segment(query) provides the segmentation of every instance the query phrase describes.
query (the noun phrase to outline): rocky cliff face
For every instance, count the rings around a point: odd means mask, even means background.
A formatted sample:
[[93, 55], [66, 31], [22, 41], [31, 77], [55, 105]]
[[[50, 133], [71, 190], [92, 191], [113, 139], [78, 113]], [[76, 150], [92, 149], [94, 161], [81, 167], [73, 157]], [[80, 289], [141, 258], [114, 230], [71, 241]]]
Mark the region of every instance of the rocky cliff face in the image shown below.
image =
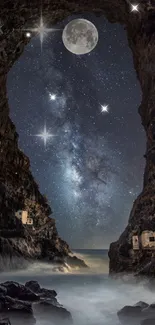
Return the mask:
[[151, 260], [154, 261], [154, 252], [141, 249], [135, 253], [132, 249], [132, 235], [140, 235], [143, 230], [155, 230], [155, 1], [146, 1], [141, 3], [140, 4], [140, 11], [138, 17], [138, 21], [127, 25], [127, 31], [129, 44], [133, 52], [134, 64], [141, 87], [142, 91], [142, 102], [139, 108], [139, 113], [141, 117], [142, 123], [146, 132], [146, 152], [144, 156], [146, 160], [146, 165], [144, 175], [143, 190], [135, 201], [129, 217], [128, 225], [123, 233], [120, 237], [117, 242], [111, 244], [109, 249], [110, 267], [110, 273], [129, 272], [136, 272], [143, 269]]
[[[80, 0], [76, 2], [73, 0], [44, 0], [42, 3], [42, 13], [47, 25], [52, 25], [63, 19], [67, 16], [73, 14], [86, 11], [93, 12], [98, 15], [103, 14], [113, 23], [117, 22], [123, 24], [126, 30], [130, 47], [132, 51], [134, 64], [142, 90], [142, 102], [139, 110], [146, 133], [147, 138], [146, 161], [146, 165], [144, 179], [144, 188], [142, 192], [135, 202], [130, 216], [128, 225], [124, 232], [116, 243], [111, 244], [109, 252], [110, 262], [110, 272], [130, 271], [138, 268], [145, 263], [149, 256], [143, 252], [137, 258], [133, 257], [131, 250], [131, 238], [133, 233], [140, 233], [142, 229], [151, 229], [155, 227], [155, 132], [155, 34], [155, 4], [154, 0], [141, 0], [139, 6], [139, 12], [131, 12], [130, 1], [126, 0], [86, 0]], [[32, 0], [29, 2], [25, 0], [1, 0], [0, 5], [0, 108], [0, 221], [0, 227], [5, 228], [13, 229], [14, 225], [13, 216], [15, 211], [20, 208], [26, 209], [32, 213], [36, 222], [40, 226], [49, 220], [50, 208], [45, 199], [40, 193], [38, 187], [31, 174], [29, 159], [18, 149], [18, 137], [15, 127], [9, 117], [9, 111], [6, 86], [7, 73], [14, 63], [19, 57], [23, 51], [25, 45], [30, 41], [26, 37], [23, 29], [31, 27], [39, 23], [40, 15], [40, 9], [36, 0]], [[67, 254], [69, 251], [68, 245], [61, 240], [58, 235], [53, 221], [50, 227], [51, 231], [49, 240], [43, 235], [46, 231], [34, 236], [27, 233], [23, 226], [19, 225], [22, 234], [22, 239], [0, 237], [0, 249], [2, 255], [5, 252], [19, 254], [23, 253], [27, 256], [51, 256], [51, 252], [56, 251], [56, 254]]]

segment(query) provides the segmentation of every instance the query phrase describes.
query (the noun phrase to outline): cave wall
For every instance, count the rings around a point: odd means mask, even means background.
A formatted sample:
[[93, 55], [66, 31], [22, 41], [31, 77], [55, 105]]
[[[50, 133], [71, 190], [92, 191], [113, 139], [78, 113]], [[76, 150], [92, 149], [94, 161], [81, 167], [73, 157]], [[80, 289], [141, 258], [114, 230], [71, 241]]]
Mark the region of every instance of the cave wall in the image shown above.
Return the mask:
[[[110, 272], [129, 271], [134, 264], [136, 268], [140, 261], [135, 262], [130, 255], [132, 233], [139, 231], [143, 228], [154, 227], [154, 223], [155, 217], [149, 217], [155, 215], [155, 47], [154, 43], [155, 39], [155, 4], [154, 0], [141, 0], [139, 6], [141, 7], [139, 12], [131, 13], [129, 0], [80, 0], [76, 1], [70, 0], [44, 0], [42, 3], [42, 14], [47, 25], [53, 25], [70, 15], [87, 11], [95, 13], [97, 15], [104, 15], [112, 23], [118, 23], [122, 24], [126, 30], [129, 44], [133, 54], [133, 62], [142, 90], [142, 101], [139, 110], [144, 128], [145, 128], [147, 140], [146, 151], [146, 165], [144, 177], [144, 187], [142, 192], [135, 202], [129, 218], [129, 222], [127, 227], [117, 242], [111, 244], [109, 252], [110, 262]], [[24, 207], [38, 216], [41, 225], [51, 212], [50, 208], [44, 197], [40, 194], [39, 189], [30, 171], [30, 164], [29, 159], [18, 149], [18, 135], [14, 125], [9, 117], [9, 111], [6, 86], [7, 74], [14, 63], [22, 53], [29, 40], [25, 35], [23, 29], [30, 28], [39, 23], [41, 9], [38, 5], [38, 0], [1, 0], [0, 5], [0, 23], [1, 27], [0, 38], [0, 152], [0, 224], [5, 223], [6, 217], [8, 218], [17, 207]], [[140, 256], [144, 261], [143, 251]]]

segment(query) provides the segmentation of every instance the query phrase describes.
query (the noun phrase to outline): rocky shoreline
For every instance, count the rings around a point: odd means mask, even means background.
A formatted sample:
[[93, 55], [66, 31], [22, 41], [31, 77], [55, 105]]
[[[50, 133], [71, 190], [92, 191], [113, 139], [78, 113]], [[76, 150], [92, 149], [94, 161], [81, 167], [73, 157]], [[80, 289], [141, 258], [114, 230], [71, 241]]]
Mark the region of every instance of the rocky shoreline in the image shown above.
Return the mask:
[[[31, 325], [35, 324], [37, 320], [45, 319], [49, 319], [56, 324], [63, 321], [63, 324], [72, 324], [72, 317], [70, 312], [68, 311], [58, 302], [56, 297], [57, 295], [56, 291], [43, 288], [42, 289], [37, 281], [31, 281], [27, 282], [23, 285], [12, 281], [8, 281], [0, 284], [0, 319], [9, 319], [12, 325], [21, 324], [21, 319], [23, 325]], [[0, 324], [4, 324], [1, 320]]]
[[155, 303], [150, 304], [150, 305], [145, 302], [141, 301], [140, 301], [135, 304], [136, 305], [130, 306], [125, 306], [120, 310], [119, 310], [117, 314], [121, 324], [136, 325], [154, 325], [155, 323]]

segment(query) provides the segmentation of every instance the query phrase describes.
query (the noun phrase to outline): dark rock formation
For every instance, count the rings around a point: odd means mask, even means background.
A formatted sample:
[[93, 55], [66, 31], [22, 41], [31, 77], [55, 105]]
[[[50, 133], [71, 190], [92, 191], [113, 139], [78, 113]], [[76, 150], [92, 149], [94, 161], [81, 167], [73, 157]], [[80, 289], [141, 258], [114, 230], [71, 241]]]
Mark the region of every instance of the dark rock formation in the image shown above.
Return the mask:
[[[144, 277], [155, 278], [155, 259], [153, 258], [152, 257], [151, 261], [150, 261], [138, 270], [138, 271], [135, 275], [135, 276], [139, 277], [137, 276]], [[153, 284], [153, 282], [151, 279], [151, 283]]]
[[30, 281], [25, 284], [25, 288], [31, 289], [29, 290], [36, 295], [37, 293], [37, 297], [38, 297], [40, 301], [44, 301], [46, 299], [50, 300], [50, 304], [51, 303], [56, 306], [57, 306], [57, 299], [55, 298], [57, 295], [56, 291], [55, 290], [51, 290], [43, 288], [41, 288], [37, 281]]
[[[25, 45], [29, 42], [23, 29], [38, 23], [40, 19], [40, 8], [37, 0], [32, 0], [30, 4], [25, 0], [21, 1], [3, 0], [0, 3], [0, 269], [19, 267], [26, 266], [25, 261], [32, 259], [43, 259], [47, 261], [54, 261], [54, 257], [58, 257], [61, 262], [63, 271], [64, 259], [70, 252], [68, 244], [59, 237], [56, 227], [54, 219], [50, 218], [52, 211], [48, 204], [46, 197], [40, 193], [39, 188], [31, 173], [29, 160], [18, 147], [18, 135], [15, 127], [9, 116], [9, 111], [7, 93], [7, 74], [14, 63], [22, 53]], [[80, 4], [75, 6], [75, 3], [71, 1], [59, 1], [53, 2], [46, 0], [43, 3], [42, 13], [45, 19], [48, 24], [54, 24], [62, 19], [69, 14], [80, 10]], [[20, 221], [15, 218], [15, 212], [20, 209], [28, 211], [33, 220], [35, 231], [31, 231], [31, 229], [23, 226]], [[99, 7], [94, 6], [97, 13], [100, 9], [100, 5], [103, 1], [99, 1]], [[81, 2], [83, 9], [87, 9], [87, 2], [85, 5]], [[91, 3], [89, 9], [93, 9], [93, 3]], [[109, 8], [108, 1], [106, 1], [106, 7]]]
[[78, 267], [83, 268], [88, 268], [88, 267], [83, 260], [78, 260], [80, 259], [75, 256], [66, 256], [65, 259], [66, 263], [71, 267], [73, 268], [73, 269]]
[[1, 284], [0, 287], [0, 294], [12, 297], [12, 298], [16, 298], [23, 301], [29, 301], [33, 302], [34, 301], [38, 301], [39, 299], [38, 295], [36, 295], [33, 291], [29, 289], [29, 287], [22, 285], [16, 282], [7, 281], [7, 282]]
[[126, 306], [121, 309], [117, 314], [120, 321], [123, 325], [126, 324], [131, 324], [139, 325], [137, 324], [146, 325], [150, 325], [154, 324], [153, 321], [154, 320], [155, 322], [155, 304], [148, 305], [147, 303], [143, 302], [139, 302], [133, 306]]
[[30, 281], [25, 284], [25, 287], [30, 289], [33, 293], [38, 295], [40, 301], [36, 304], [34, 304], [34, 308], [33, 308], [37, 318], [37, 314], [39, 319], [43, 319], [43, 320], [47, 319], [51, 318], [50, 319], [54, 320], [55, 323], [63, 321], [64, 325], [66, 323], [67, 325], [72, 324], [72, 317], [69, 311], [68, 311], [59, 304], [56, 298], [57, 294], [55, 290], [51, 290], [43, 288], [41, 288], [37, 281]]
[[[17, 209], [26, 209], [33, 216], [35, 227], [41, 228], [46, 222], [48, 223], [51, 211], [45, 198], [40, 193], [37, 185], [31, 173], [29, 159], [18, 149], [18, 135], [14, 125], [9, 117], [9, 112], [6, 83], [8, 71], [23, 52], [25, 45], [30, 41], [25, 35], [24, 29], [33, 26], [38, 23], [40, 16], [40, 8], [37, 0], [33, 0], [29, 3], [25, 0], [20, 1], [16, 0], [0, 0], [0, 18], [1, 22], [0, 43], [0, 152], [0, 227], [3, 231], [3, 235], [0, 239], [0, 255], [9, 257], [12, 263], [12, 256], [21, 257], [19, 256], [38, 258], [46, 258], [52, 260], [54, 256], [68, 256], [69, 248], [65, 242], [61, 240], [57, 233], [54, 220], [36, 236], [31, 235], [18, 222], [18, 228], [15, 224], [14, 215]], [[146, 132], [147, 142], [145, 158], [146, 158], [146, 164], [143, 190], [135, 202], [130, 216], [128, 226], [117, 242], [111, 244], [109, 252], [110, 264], [110, 272], [131, 272], [138, 269], [147, 263], [150, 258], [149, 253], [141, 251], [139, 255], [133, 256], [131, 249], [131, 242], [132, 234], [139, 233], [145, 229], [155, 229], [155, 109], [155, 100], [154, 96], [155, 82], [155, 48], [154, 44], [155, 38], [155, 5], [154, 0], [141, 0], [139, 6], [139, 12], [131, 14], [130, 1], [126, 0], [80, 0], [76, 2], [73, 0], [44, 0], [42, 3], [42, 13], [47, 25], [51, 25], [55, 24], [69, 15], [86, 11], [93, 12], [97, 15], [104, 14], [109, 21], [113, 23], [120, 23], [124, 25], [126, 30], [129, 44], [133, 54], [133, 62], [142, 91], [142, 102], [139, 109], [139, 113]], [[6, 232], [6, 230], [10, 232], [10, 237]], [[49, 238], [46, 237], [49, 230]]]
[[7, 318], [2, 318], [4, 319], [0, 319], [0, 325], [11, 325], [10, 320]]
[[28, 324], [31, 325], [32, 325], [36, 323], [36, 320], [34, 316], [33, 317], [33, 312], [31, 303], [22, 301], [17, 299], [14, 299], [8, 296], [0, 296], [0, 314], [6, 316], [11, 320], [11, 324], [13, 325], [17, 324], [21, 324], [21, 318], [24, 325]]
[[146, 319], [142, 321], [141, 321], [140, 325], [154, 325], [155, 323], [155, 318], [150, 318]]
[[50, 290], [43, 288], [35, 281], [30, 281], [25, 284], [25, 286], [20, 284], [16, 282], [8, 281], [0, 285], [1, 288], [7, 289], [0, 292], [0, 315], [3, 315], [5, 317], [9, 317], [12, 325], [21, 324], [21, 318], [23, 325], [31, 324], [35, 324], [37, 317], [40, 321], [40, 319], [49, 320], [49, 319], [55, 322], [63, 322], [67, 324], [72, 324], [72, 318], [70, 312], [68, 311], [60, 305], [56, 298], [57, 294], [54, 290]]

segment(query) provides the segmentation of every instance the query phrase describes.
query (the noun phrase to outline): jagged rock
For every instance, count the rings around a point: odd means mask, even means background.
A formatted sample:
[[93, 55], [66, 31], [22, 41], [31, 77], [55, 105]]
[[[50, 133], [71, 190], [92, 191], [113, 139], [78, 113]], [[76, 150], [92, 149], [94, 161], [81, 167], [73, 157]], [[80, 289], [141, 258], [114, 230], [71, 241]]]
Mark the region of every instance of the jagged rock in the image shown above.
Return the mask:
[[63, 324], [68, 324], [68, 325], [73, 323], [72, 317], [70, 312], [68, 311], [60, 305], [52, 305], [54, 304], [50, 302], [52, 301], [44, 300], [34, 306], [34, 309], [37, 314], [37, 312], [41, 313], [41, 317], [43, 317], [43, 319], [46, 315], [46, 317], [51, 319], [52, 321], [60, 323], [60, 321], [64, 320], [63, 321]]
[[51, 290], [43, 288], [41, 288], [37, 281], [28, 281], [30, 282], [26, 282], [25, 286], [29, 288], [34, 292], [37, 293], [40, 298], [40, 302], [34, 305], [34, 311], [38, 314], [39, 319], [41, 317], [44, 319], [45, 317], [49, 317], [55, 321], [61, 321], [65, 322], [66, 320], [67, 324], [73, 323], [72, 322], [72, 317], [69, 311], [68, 311], [60, 305], [56, 298], [57, 294], [55, 290]]
[[126, 306], [121, 309], [117, 314], [119, 319], [121, 322], [123, 324], [127, 322], [128, 323], [135, 323], [138, 321], [136, 320], [141, 320], [142, 308], [141, 306], [137, 305], [138, 306], [134, 305], [136, 306]]
[[8, 312], [6, 313], [15, 312], [33, 314], [32, 308], [32, 304], [29, 302], [27, 302], [12, 298], [8, 296], [0, 296], [0, 312], [3, 313]]
[[[44, 321], [50, 317], [54, 322], [62, 322], [68, 324], [72, 324], [72, 317], [69, 311], [68, 311], [60, 305], [56, 298], [57, 294], [55, 290], [46, 289], [41, 287], [37, 281], [28, 281], [24, 286], [16, 282], [8, 281], [1, 284], [1, 287], [5, 289], [4, 291], [4, 295], [0, 294], [0, 314], [4, 313], [5, 317], [9, 316], [12, 325], [21, 324], [21, 318], [24, 325], [31, 324], [29, 325], [35, 324], [36, 320], [34, 317], [33, 312], [34, 311], [38, 320], [43, 319]], [[31, 298], [37, 297], [37, 301]], [[20, 301], [21, 297], [27, 301], [21, 300]], [[8, 293], [13, 296], [15, 297], [8, 296]], [[31, 307], [33, 303], [33, 308]], [[30, 298], [30, 300], [27, 299]]]
[[40, 292], [41, 288], [38, 282], [36, 281], [31, 280], [31, 281], [26, 282], [25, 287], [28, 288], [33, 292], [38, 294]]
[[16, 282], [10, 281], [6, 281], [8, 282], [3, 283], [0, 285], [3, 290], [4, 287], [4, 295], [10, 296], [10, 297], [18, 299], [24, 301], [38, 301], [39, 299], [38, 295], [37, 295], [33, 292], [27, 287]]
[[58, 303], [56, 298], [54, 298], [58, 295], [57, 294], [55, 290], [51, 290], [43, 288], [41, 288], [37, 281], [28, 281], [30, 282], [26, 282], [25, 287], [31, 289], [32, 291], [33, 292], [37, 294], [37, 295], [40, 299], [40, 300], [44, 301], [48, 300], [49, 302], [49, 300], [53, 303], [51, 304], [57, 305]]
[[41, 317], [45, 318], [46, 317], [44, 316], [49, 317], [55, 321], [59, 321], [63, 319], [63, 322], [65, 322], [66, 320], [67, 324], [73, 323], [72, 322], [72, 317], [69, 311], [68, 311], [60, 305], [55, 297], [57, 296], [57, 292], [56, 294], [55, 290], [51, 290], [43, 288], [41, 288], [37, 281], [30, 281], [28, 282], [24, 285], [32, 290], [32, 291], [37, 292], [37, 293], [40, 298], [40, 302], [34, 305], [34, 311], [40, 315], [41, 313]]
[[10, 322], [11, 320], [11, 325], [21, 324], [21, 318], [22, 320], [22, 324], [25, 325], [32, 325], [36, 323], [36, 320], [33, 315], [33, 312], [31, 303], [22, 301], [17, 299], [12, 298], [8, 296], [0, 296], [0, 313], [6, 317], [9, 316]]
[[137, 306], [141, 308], [142, 309], [143, 309], [149, 306], [150, 305], [145, 302], [141, 301], [137, 302], [134, 306], [134, 307], [138, 307]]
[[153, 278], [155, 277], [155, 260], [153, 257], [153, 259], [141, 268], [135, 275], [136, 276], [148, 277]]
[[149, 317], [153, 318], [154, 317], [155, 319], [155, 304], [151, 304], [149, 305], [145, 308], [142, 310], [143, 318], [145, 315], [145, 318], [151, 318]]
[[126, 306], [119, 310], [117, 314], [120, 321], [123, 325], [126, 323], [127, 324], [131, 324], [152, 325], [152, 324], [154, 325], [153, 321], [155, 321], [155, 304], [151, 304], [149, 305], [146, 303], [141, 301], [136, 304], [132, 306]]
[[88, 267], [84, 261], [80, 259], [79, 259], [75, 256], [67, 256], [65, 259], [66, 263], [71, 267], [74, 268], [78, 267], [79, 268], [88, 268]]

